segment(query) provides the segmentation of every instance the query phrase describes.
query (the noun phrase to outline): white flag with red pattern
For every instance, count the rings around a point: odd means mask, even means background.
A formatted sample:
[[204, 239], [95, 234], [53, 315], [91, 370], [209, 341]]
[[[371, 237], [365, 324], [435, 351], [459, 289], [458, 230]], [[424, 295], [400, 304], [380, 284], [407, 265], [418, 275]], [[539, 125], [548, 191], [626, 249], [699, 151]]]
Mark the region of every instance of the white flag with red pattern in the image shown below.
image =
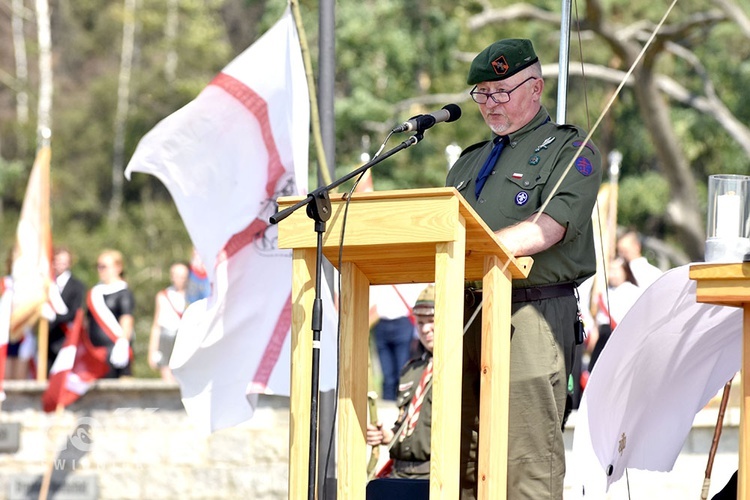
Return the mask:
[[[277, 228], [269, 225], [268, 218], [275, 213], [277, 196], [306, 194], [309, 133], [309, 100], [298, 36], [289, 7], [279, 22], [233, 61], [194, 100], [158, 124], [140, 142], [126, 170], [127, 176], [136, 171], [158, 176], [170, 192], [209, 275], [212, 291], [210, 298], [192, 304], [183, 315], [170, 365], [181, 387], [184, 407], [201, 429], [211, 431], [235, 425], [252, 417], [258, 393], [289, 395], [290, 382], [291, 252], [277, 248]], [[321, 350], [321, 390], [333, 387], [335, 380], [335, 356], [335, 336], [336, 318], [330, 294], [325, 293], [323, 343]]]

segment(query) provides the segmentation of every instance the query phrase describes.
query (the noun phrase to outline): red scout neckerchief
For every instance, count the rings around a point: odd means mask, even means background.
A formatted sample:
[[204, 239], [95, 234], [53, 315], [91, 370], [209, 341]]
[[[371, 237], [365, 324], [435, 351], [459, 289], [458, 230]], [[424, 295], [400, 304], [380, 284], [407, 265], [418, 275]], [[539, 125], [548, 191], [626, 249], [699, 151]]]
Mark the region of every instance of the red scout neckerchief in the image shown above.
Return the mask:
[[419, 418], [422, 405], [427, 392], [427, 386], [432, 377], [433, 359], [431, 356], [428, 364], [423, 372], [418, 386], [415, 392], [407, 411], [406, 422], [404, 430], [399, 437], [399, 441], [403, 441], [407, 437], [413, 434], [416, 427], [417, 422]]

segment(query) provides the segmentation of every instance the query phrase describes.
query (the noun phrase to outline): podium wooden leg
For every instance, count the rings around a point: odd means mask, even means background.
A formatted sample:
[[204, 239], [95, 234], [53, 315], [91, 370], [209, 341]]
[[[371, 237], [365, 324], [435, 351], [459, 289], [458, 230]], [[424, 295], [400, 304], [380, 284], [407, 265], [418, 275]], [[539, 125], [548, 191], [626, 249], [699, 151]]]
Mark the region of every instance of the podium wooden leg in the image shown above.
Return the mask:
[[366, 438], [368, 377], [369, 335], [369, 280], [353, 263], [343, 263], [341, 275], [341, 293], [339, 309], [341, 324], [341, 334], [339, 355], [341, 369], [339, 382], [337, 492], [340, 499], [364, 500], [367, 480], [366, 464], [367, 460]]
[[312, 366], [312, 335], [311, 312], [315, 294], [314, 285], [315, 281], [316, 255], [315, 250], [294, 249], [293, 255], [291, 351], [290, 424], [289, 459], [289, 498], [303, 499], [307, 498], [309, 461], [311, 396], [312, 384], [311, 380]]
[[478, 500], [506, 498], [507, 494], [508, 420], [509, 416], [510, 350], [510, 327], [511, 277], [509, 271], [503, 271], [503, 263], [495, 256], [485, 257], [483, 286], [481, 366], [479, 440], [477, 477], [478, 483]]
[[437, 244], [435, 283], [435, 327], [433, 353], [433, 396], [431, 440], [430, 500], [440, 499], [453, 500], [459, 498], [460, 433], [463, 347], [463, 287], [448, 286], [449, 283], [463, 283], [465, 259], [465, 238], [460, 238], [455, 242]]
[[743, 351], [741, 373], [741, 380], [742, 398], [740, 418], [739, 442], [739, 456], [738, 479], [737, 500], [743, 500], [748, 498], [748, 481], [750, 477], [750, 423], [749, 419], [750, 415], [750, 380], [746, 379], [750, 376], [750, 303], [745, 303], [743, 314]]

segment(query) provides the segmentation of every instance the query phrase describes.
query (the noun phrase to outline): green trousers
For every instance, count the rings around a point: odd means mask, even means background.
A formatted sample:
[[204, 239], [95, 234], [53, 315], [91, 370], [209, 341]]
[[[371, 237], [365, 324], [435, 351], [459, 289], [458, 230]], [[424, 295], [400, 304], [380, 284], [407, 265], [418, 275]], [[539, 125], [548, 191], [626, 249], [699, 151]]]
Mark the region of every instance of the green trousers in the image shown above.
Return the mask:
[[[565, 452], [562, 431], [568, 376], [572, 369], [575, 344], [574, 324], [577, 318], [577, 303], [574, 296], [512, 304], [511, 332], [493, 332], [493, 335], [511, 334], [511, 342], [509, 437], [507, 499], [512, 500], [562, 499], [565, 470]], [[477, 494], [476, 462], [479, 427], [479, 400], [481, 360], [481, 322], [479, 314], [464, 337], [461, 438], [461, 500], [475, 499]], [[466, 304], [464, 317], [467, 321], [478, 304]]]

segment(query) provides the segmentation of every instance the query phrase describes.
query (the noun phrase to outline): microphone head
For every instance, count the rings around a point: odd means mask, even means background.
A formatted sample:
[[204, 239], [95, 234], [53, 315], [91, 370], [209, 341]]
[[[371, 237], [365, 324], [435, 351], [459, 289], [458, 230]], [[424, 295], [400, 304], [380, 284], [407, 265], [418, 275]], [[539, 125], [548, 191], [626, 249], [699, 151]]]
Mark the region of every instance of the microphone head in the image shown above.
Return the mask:
[[450, 122], [458, 120], [461, 116], [462, 112], [461, 108], [455, 104], [448, 104], [441, 109], [448, 111], [449, 117], [445, 122]]

